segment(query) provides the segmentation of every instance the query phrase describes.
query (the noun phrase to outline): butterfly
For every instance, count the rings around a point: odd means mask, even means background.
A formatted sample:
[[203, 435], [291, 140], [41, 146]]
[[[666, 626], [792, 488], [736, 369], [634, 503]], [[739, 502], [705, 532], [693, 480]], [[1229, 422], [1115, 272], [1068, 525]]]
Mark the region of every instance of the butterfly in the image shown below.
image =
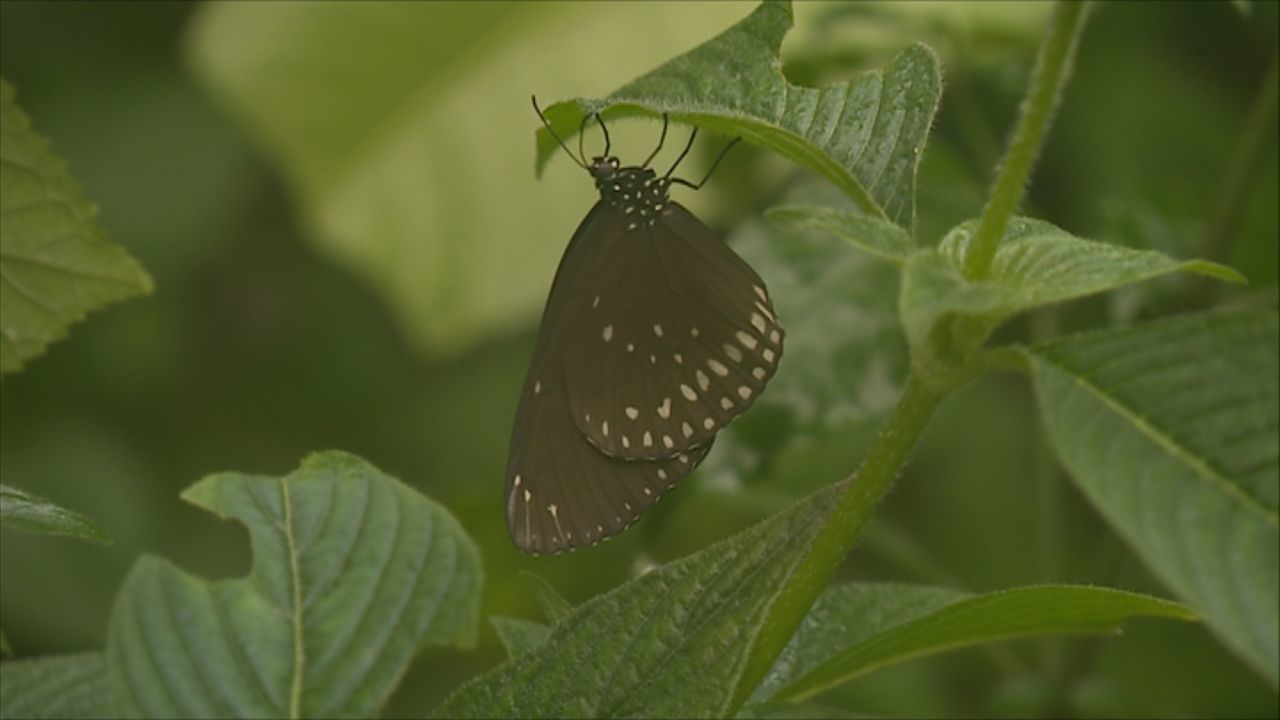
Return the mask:
[[594, 115], [605, 137], [605, 151], [588, 162], [581, 148], [574, 157], [547, 121], [534, 99], [534, 109], [563, 150], [593, 178], [600, 197], [575, 231], [561, 260], [550, 291], [514, 422], [505, 480], [506, 516], [510, 533], [518, 549], [529, 554], [559, 553], [593, 545], [628, 528], [707, 456], [717, 432], [751, 406], [777, 370], [785, 338], [763, 280], [731, 248], [669, 194], [673, 184], [700, 189], [736, 139], [726, 147], [701, 182], [695, 184], [671, 175], [693, 145], [696, 129], [671, 169], [661, 177], [649, 166], [667, 138], [667, 116], [658, 145], [642, 166], [623, 166], [610, 152], [609, 132], [598, 114]]

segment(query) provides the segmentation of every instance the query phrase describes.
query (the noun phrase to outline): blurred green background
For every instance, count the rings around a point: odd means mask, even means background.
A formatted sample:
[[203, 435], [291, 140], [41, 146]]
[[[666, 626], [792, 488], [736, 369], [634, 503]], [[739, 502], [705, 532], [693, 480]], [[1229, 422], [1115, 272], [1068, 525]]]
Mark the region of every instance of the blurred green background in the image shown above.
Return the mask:
[[[451, 508], [481, 546], [486, 572], [484, 613], [539, 617], [521, 570], [537, 572], [578, 603], [645, 569], [703, 547], [852, 470], [897, 393], [906, 357], [893, 315], [896, 280], [888, 269], [822, 237], [790, 237], [759, 218], [782, 198], [838, 202], [821, 183], [757, 149], [737, 150], [709, 186], [687, 203], [726, 235], [768, 281], [789, 331], [787, 360], [757, 408], [724, 434], [705, 466], [633, 530], [600, 547], [561, 558], [524, 558], [507, 540], [500, 498], [508, 435], [544, 296], [567, 238], [592, 201], [591, 183], [561, 157], [534, 178], [531, 92], [544, 101], [601, 95], [726, 27], [751, 9], [743, 3], [387, 3], [331, 4], [26, 3], [0, 2], [0, 72], [17, 87], [18, 100], [100, 209], [107, 236], [138, 258], [156, 280], [155, 294], [96, 313], [0, 389], [0, 470], [5, 481], [87, 514], [116, 540], [106, 547], [10, 532], [0, 533], [0, 622], [20, 657], [101, 647], [115, 588], [140, 552], [157, 553], [210, 578], [243, 574], [250, 560], [244, 531], [180, 503], [177, 493], [205, 474], [226, 469], [283, 475], [314, 449], [353, 451]], [[1024, 340], [1224, 303], [1276, 304], [1278, 159], [1274, 113], [1252, 146], [1244, 129], [1277, 44], [1276, 3], [1107, 3], [1096, 9], [1026, 209], [1082, 236], [1228, 262], [1250, 278], [1250, 287], [1223, 289], [1179, 277], [1015, 321], [1001, 337]], [[1045, 581], [1085, 582], [1168, 595], [1071, 487], [1040, 437], [1032, 399], [1022, 378], [990, 377], [946, 404], [914, 463], [846, 566], [847, 577], [938, 583], [977, 591]], [[1121, 637], [1024, 642], [910, 663], [837, 689], [826, 701], [877, 714], [1276, 716], [1277, 696], [1199, 627], [1136, 621]], [[934, 45], [945, 61], [946, 90], [918, 182], [918, 235], [926, 243], [978, 211], [1023, 88], [1048, 5], [1007, 3], [801, 4], [783, 52], [792, 81], [816, 84], [879, 65], [915, 39]], [[500, 661], [502, 650], [487, 625], [476, 651], [432, 650], [417, 660], [385, 714], [420, 715], [466, 678]], [[626, 162], [649, 152], [658, 126], [628, 122], [615, 129], [614, 146]], [[723, 139], [705, 142], [688, 167], [704, 167]]]

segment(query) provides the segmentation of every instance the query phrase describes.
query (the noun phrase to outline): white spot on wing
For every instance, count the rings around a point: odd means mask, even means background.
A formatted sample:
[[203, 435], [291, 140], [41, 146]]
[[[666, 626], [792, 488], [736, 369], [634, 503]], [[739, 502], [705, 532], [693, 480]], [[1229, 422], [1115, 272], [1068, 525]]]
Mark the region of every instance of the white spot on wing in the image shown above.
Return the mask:
[[598, 306], [600, 302], [600, 296], [596, 295], [593, 300], [592, 307], [593, 309], [598, 307]]
[[642, 440], [645, 447], [652, 447], [652, 437], [651, 432], [646, 430], [644, 433]]
[[681, 384], [680, 389], [684, 397], [691, 402], [696, 401], [698, 396], [694, 390], [687, 384]]
[[541, 390], [541, 382], [536, 380], [534, 388], [534, 393], [535, 395], [540, 394]]
[[714, 418], [708, 417], [703, 420], [703, 427], [707, 430], [711, 430], [715, 427], [715, 423]]
[[742, 385], [737, 389], [738, 394], [743, 400], [749, 399], [752, 393], [752, 389], [746, 385]]
[[695, 377], [700, 389], [704, 392], [709, 389], [710, 382], [708, 377], [700, 368], [695, 371]]
[[602, 422], [601, 427], [603, 436], [608, 438], [609, 432], [609, 424], [607, 420]]
[[659, 324], [653, 324], [653, 331], [657, 337], [663, 337], [663, 327]]
[[757, 313], [752, 313], [751, 322], [752, 326], [762, 335], [765, 333], [767, 326], [765, 318]]
[[708, 359], [707, 363], [711, 370], [717, 375], [723, 377], [728, 375], [728, 369], [724, 364], [713, 358]]
[[720, 401], [721, 406], [725, 411], [730, 410], [734, 407], [734, 403], [730, 398], [726, 397], [722, 397]]
[[663, 403], [657, 408], [657, 413], [661, 418], [666, 419], [670, 417], [671, 409], [671, 401], [670, 397], [664, 397]]
[[637, 408], [628, 405], [625, 409], [626, 416], [632, 420], [638, 419], [639, 412]]
[[621, 444], [623, 448], [629, 448], [630, 446], [629, 438], [625, 435], [621, 435]]
[[773, 344], [777, 344], [781, 341], [781, 336], [778, 330], [775, 329], [770, 332], [770, 340]]
[[730, 359], [736, 362], [741, 362], [743, 358], [743, 355], [740, 349], [730, 344], [724, 344], [723, 347], [725, 353]]
[[767, 348], [762, 351], [762, 356], [766, 362], [773, 363], [775, 356], [775, 352], [771, 349]]
[[755, 367], [752, 371], [752, 375], [758, 380], [762, 381], [766, 378], [767, 373], [764, 368], [760, 367]]
[[768, 298], [767, 294], [764, 288], [757, 285], [753, 285], [753, 289], [759, 298], [763, 301], [767, 302]]
[[754, 350], [758, 344], [756, 338], [743, 331], [736, 331], [735, 336], [743, 346], [750, 350]]
[[611, 324], [603, 327], [602, 333], [602, 337], [605, 342], [610, 341], [613, 335], [613, 328]]
[[674, 441], [670, 435], [663, 435], [662, 441], [664, 446], [668, 449], [674, 448]]
[[682, 433], [686, 439], [693, 435], [693, 429], [688, 422], [682, 422]]

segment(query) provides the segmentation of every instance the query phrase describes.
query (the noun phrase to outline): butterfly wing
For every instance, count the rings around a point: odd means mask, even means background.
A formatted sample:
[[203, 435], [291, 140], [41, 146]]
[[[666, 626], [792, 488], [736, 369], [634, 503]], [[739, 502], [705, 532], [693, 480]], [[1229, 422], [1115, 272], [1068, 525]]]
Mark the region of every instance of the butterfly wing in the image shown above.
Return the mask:
[[612, 242], [621, 236], [625, 224], [620, 212], [598, 203], [581, 223], [563, 257], [551, 289], [514, 424], [507, 467], [505, 489], [508, 528], [517, 547], [528, 554], [556, 553], [592, 545], [624, 530], [703, 460], [711, 443], [652, 462], [631, 462], [610, 457], [593, 447], [579, 431], [572, 418], [567, 391], [565, 354], [568, 348], [565, 338], [576, 319], [572, 310], [613, 249]]
[[567, 312], [576, 314], [568, 332], [564, 374], [574, 423], [592, 444], [613, 458], [656, 459], [704, 446], [723, 427], [753, 404], [775, 371], [782, 352], [783, 333], [762, 280], [753, 269], [685, 208], [672, 201], [657, 223], [618, 234], [613, 246], [584, 277], [584, 286]]

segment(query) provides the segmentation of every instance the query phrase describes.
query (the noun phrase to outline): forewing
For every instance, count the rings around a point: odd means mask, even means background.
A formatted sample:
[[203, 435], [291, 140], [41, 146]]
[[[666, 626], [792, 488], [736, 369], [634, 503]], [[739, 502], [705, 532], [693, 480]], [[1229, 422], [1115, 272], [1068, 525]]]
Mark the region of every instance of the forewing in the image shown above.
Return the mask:
[[669, 203], [659, 222], [627, 231], [588, 277], [570, 312], [575, 318], [568, 329], [565, 374], [573, 421], [591, 443], [614, 458], [657, 459], [709, 444], [716, 432], [751, 406], [775, 372], [782, 352], [783, 336], [765, 286], [755, 271], [699, 220], [677, 203]]

